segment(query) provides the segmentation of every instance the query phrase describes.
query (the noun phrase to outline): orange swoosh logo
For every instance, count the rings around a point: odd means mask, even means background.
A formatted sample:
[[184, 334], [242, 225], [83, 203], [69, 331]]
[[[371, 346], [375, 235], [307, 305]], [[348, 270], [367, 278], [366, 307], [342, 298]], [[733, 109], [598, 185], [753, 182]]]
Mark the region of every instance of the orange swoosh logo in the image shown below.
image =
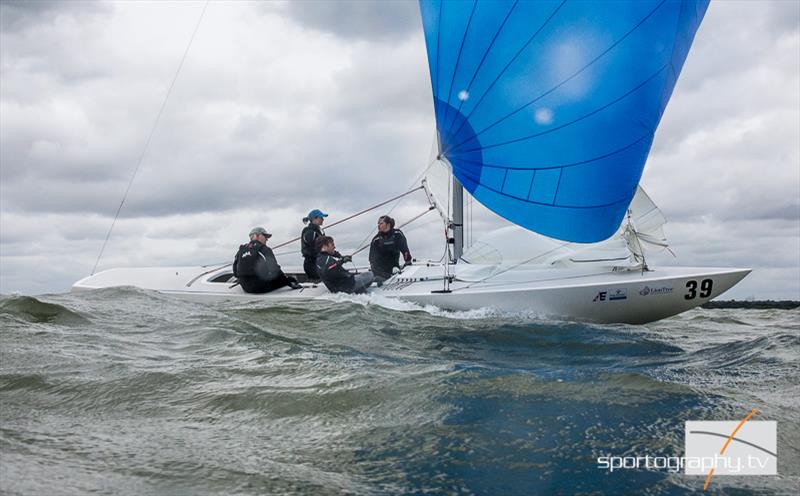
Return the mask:
[[[737, 433], [744, 424], [753, 416], [758, 413], [758, 408], [753, 408], [750, 412], [737, 426], [730, 435], [721, 450], [720, 455], [724, 454], [725, 451]], [[703, 489], [704, 491], [708, 489], [707, 488], [714, 473], [714, 468], [712, 468], [705, 481]]]

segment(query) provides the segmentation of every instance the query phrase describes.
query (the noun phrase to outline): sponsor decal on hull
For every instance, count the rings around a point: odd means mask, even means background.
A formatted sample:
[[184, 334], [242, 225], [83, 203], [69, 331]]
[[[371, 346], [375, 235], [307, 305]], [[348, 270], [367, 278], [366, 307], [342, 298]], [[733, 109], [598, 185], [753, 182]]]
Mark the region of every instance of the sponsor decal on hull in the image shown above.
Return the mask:
[[623, 300], [627, 299], [627, 290], [625, 289], [616, 289], [609, 292], [609, 300], [612, 301]]
[[616, 301], [623, 300], [627, 299], [627, 290], [623, 288], [613, 289], [604, 291], [600, 291], [596, 294], [592, 300], [593, 302], [612, 301]]
[[672, 286], [668, 286], [654, 287], [645, 286], [639, 291], [639, 295], [644, 296], [650, 296], [670, 294], [674, 291]]

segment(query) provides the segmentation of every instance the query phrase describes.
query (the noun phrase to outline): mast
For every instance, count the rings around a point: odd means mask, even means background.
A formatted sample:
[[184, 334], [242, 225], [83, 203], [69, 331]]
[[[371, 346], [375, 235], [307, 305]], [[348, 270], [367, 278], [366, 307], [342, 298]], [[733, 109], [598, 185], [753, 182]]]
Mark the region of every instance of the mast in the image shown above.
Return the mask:
[[451, 180], [450, 187], [450, 212], [444, 213], [447, 218], [449, 213], [449, 221], [447, 225], [452, 234], [452, 238], [448, 238], [448, 243], [453, 243], [453, 251], [452, 255], [453, 263], [457, 263], [463, 252], [464, 244], [464, 199], [463, 186], [453, 172], [452, 166], [444, 153], [442, 153], [441, 136], [437, 130], [436, 139], [436, 143], [438, 154], [435, 159], [445, 164], [450, 173]]
[[453, 235], [453, 257], [454, 263], [457, 263], [463, 252], [463, 243], [464, 239], [463, 234], [463, 204], [463, 187], [454, 174], [452, 176], [452, 199], [451, 197], [452, 212], [451, 227]]

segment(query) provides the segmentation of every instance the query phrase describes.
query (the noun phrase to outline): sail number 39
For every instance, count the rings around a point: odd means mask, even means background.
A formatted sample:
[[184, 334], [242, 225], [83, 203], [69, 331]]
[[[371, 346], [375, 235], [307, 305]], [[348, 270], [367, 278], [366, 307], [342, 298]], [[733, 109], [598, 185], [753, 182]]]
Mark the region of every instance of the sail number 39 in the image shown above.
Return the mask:
[[[699, 296], [705, 298], [710, 296], [712, 291], [713, 285], [712, 279], [705, 279], [700, 282], [699, 289]], [[684, 296], [685, 299], [690, 300], [695, 298], [698, 294], [698, 282], [694, 280], [690, 280], [686, 282], [686, 287], [688, 291]]]

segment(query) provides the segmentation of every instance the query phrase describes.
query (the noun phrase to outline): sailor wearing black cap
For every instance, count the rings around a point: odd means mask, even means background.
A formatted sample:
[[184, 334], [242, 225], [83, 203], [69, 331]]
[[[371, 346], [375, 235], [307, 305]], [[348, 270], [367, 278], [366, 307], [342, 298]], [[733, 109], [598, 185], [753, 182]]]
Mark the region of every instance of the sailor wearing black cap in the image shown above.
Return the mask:
[[303, 269], [310, 280], [319, 280], [320, 278], [316, 264], [316, 259], [319, 252], [316, 245], [317, 238], [323, 236], [324, 232], [321, 227], [327, 214], [318, 209], [312, 209], [309, 214], [301, 220], [308, 225], [301, 231], [301, 253], [304, 259]]
[[293, 289], [298, 289], [302, 287], [293, 277], [288, 277], [284, 274], [271, 249], [265, 245], [271, 236], [263, 227], [255, 227], [249, 232], [250, 241], [240, 246], [233, 263], [233, 272], [242, 288], [246, 293], [266, 293], [284, 286], [289, 286]]

